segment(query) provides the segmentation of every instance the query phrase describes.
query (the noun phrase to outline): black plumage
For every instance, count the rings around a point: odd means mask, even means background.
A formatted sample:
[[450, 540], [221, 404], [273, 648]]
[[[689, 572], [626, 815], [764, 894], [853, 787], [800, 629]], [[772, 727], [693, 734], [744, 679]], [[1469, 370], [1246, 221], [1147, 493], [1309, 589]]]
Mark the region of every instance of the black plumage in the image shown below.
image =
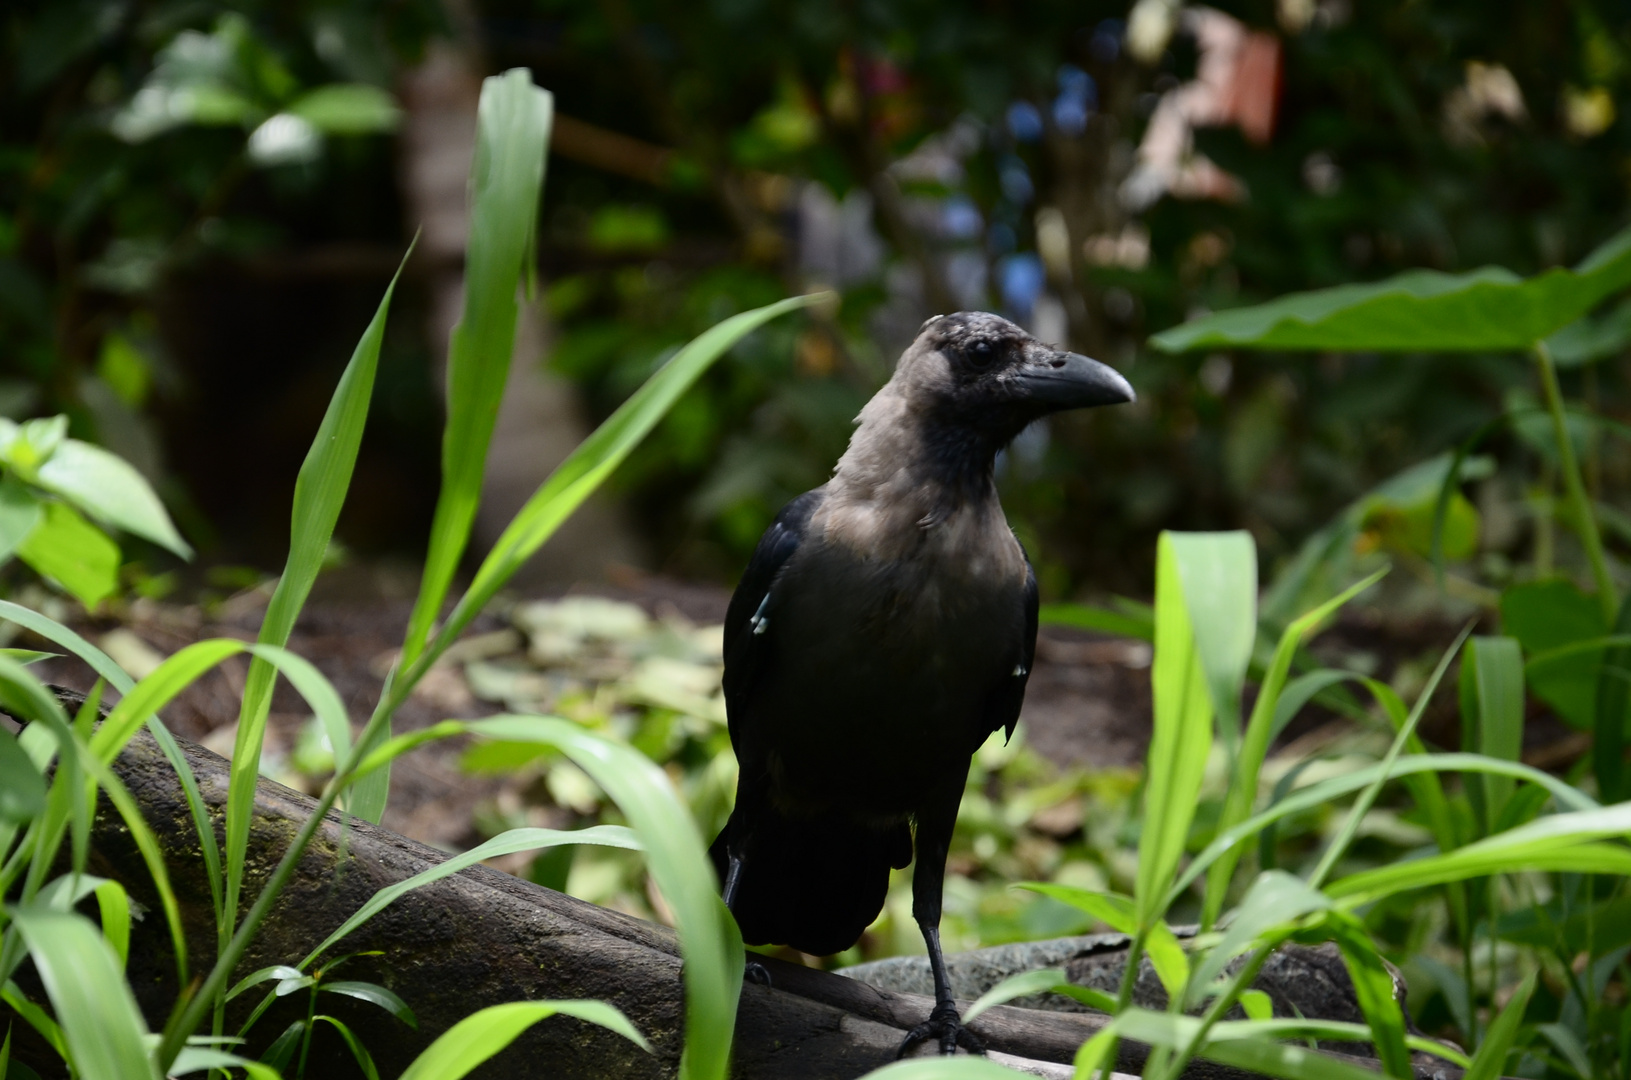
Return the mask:
[[1038, 592], [1030, 564], [1003, 515], [992, 476], [995, 455], [1029, 423], [1053, 411], [1133, 400], [1129, 384], [1105, 365], [1046, 346], [1006, 320], [986, 313], [960, 313], [927, 321], [886, 386], [863, 409], [857, 430], [828, 483], [790, 502], [763, 536], [733, 596], [725, 621], [725, 686], [730, 733], [741, 767], [735, 809], [710, 852], [746, 942], [786, 944], [820, 956], [850, 947], [882, 909], [890, 871], [917, 859], [913, 880], [914, 914], [923, 931], [935, 974], [937, 1007], [901, 1048], [935, 1036], [945, 1052], [979, 1045], [960, 1025], [941, 960], [938, 932], [946, 855], [972, 754], [994, 730], [1015, 728], [1034, 653]]

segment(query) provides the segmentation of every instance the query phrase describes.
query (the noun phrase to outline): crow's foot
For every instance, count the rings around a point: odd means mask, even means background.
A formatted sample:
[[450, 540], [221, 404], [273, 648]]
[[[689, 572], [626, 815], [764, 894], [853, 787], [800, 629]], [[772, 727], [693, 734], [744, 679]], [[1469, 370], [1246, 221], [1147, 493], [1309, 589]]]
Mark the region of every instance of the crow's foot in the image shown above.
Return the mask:
[[744, 980], [753, 984], [769, 987], [773, 984], [768, 970], [761, 962], [750, 960], [745, 963], [744, 974]]
[[942, 1055], [952, 1055], [960, 1045], [971, 1054], [982, 1055], [986, 1052], [983, 1042], [962, 1024], [956, 1009], [952, 1003], [946, 1002], [936, 1006], [927, 1021], [914, 1027], [907, 1035], [897, 1054], [897, 1059], [903, 1058], [917, 1045], [932, 1038], [938, 1040]]

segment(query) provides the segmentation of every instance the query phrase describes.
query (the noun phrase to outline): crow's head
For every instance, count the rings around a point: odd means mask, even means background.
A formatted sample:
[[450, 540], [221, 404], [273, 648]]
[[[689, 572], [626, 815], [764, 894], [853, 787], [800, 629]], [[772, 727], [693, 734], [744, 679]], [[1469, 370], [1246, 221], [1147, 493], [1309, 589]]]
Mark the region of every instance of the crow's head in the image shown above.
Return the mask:
[[1131, 402], [1136, 394], [1117, 371], [1095, 360], [1047, 346], [1010, 321], [988, 312], [962, 312], [928, 319], [900, 361], [894, 380], [911, 409], [935, 426], [948, 425], [980, 433], [1001, 446], [1032, 421], [1055, 411]]

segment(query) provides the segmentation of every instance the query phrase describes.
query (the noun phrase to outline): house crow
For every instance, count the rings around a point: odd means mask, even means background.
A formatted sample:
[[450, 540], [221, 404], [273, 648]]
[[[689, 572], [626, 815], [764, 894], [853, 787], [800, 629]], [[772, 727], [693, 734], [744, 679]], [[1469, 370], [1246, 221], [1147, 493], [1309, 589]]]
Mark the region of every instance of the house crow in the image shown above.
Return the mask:
[[736, 805], [710, 853], [746, 942], [785, 944], [811, 954], [832, 954], [853, 945], [882, 909], [891, 868], [905, 868], [916, 851], [912, 909], [928, 947], [937, 1002], [928, 1019], [910, 1032], [900, 1052], [933, 1037], [945, 1053], [982, 1047], [960, 1023], [942, 958], [939, 931], [945, 862], [972, 754], [997, 728], [1014, 731], [1035, 649], [1038, 603], [1035, 576], [1002, 511], [993, 477], [995, 455], [1029, 424], [1055, 411], [1133, 401], [1134, 391], [1116, 371], [1089, 358], [1051, 348], [997, 315], [967, 312], [930, 319], [901, 358], [892, 379], [869, 402], [830, 482], [791, 501], [762, 537], [729, 605], [725, 626], [725, 690], [730, 734], [740, 765]]

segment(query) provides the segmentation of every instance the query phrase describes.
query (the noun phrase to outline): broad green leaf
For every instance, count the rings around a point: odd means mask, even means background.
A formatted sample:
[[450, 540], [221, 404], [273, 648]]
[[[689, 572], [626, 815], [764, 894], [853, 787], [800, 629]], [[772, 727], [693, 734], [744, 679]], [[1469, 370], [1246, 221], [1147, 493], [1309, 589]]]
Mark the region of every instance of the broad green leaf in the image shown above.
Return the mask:
[[44, 511], [40, 499], [12, 477], [8, 476], [0, 480], [0, 563], [8, 561], [42, 519]]
[[1152, 668], [1154, 727], [1148, 755], [1143, 827], [1140, 834], [1135, 899], [1139, 927], [1150, 928], [1164, 912], [1163, 901], [1184, 849], [1212, 739], [1212, 706], [1185, 599], [1172, 532], [1163, 532], [1158, 543], [1154, 658]]
[[1309, 537], [1264, 592], [1260, 607], [1262, 618], [1280, 626], [1333, 593], [1354, 576], [1355, 551], [1398, 547], [1425, 558], [1434, 557], [1434, 521], [1441, 493], [1450, 483], [1439, 553], [1450, 558], [1467, 557], [1476, 551], [1479, 532], [1479, 515], [1449, 480], [1453, 474], [1456, 484], [1491, 475], [1494, 463], [1487, 457], [1466, 457], [1448, 451], [1400, 471], [1345, 507], [1329, 524]]
[[1257, 583], [1255, 543], [1247, 531], [1216, 533], [1169, 533], [1170, 541], [1188, 611], [1196, 651], [1205, 675], [1219, 729], [1232, 749], [1240, 734], [1240, 697], [1256, 634], [1256, 605]]
[[381, 889], [301, 961], [301, 967], [308, 966], [335, 944], [403, 895], [487, 859], [519, 851], [545, 849], [565, 844], [584, 844], [639, 850], [641, 846], [633, 831], [619, 826], [593, 826], [582, 830], [566, 831], [538, 828], [523, 828], [510, 830], [470, 850], [451, 857], [407, 879]]
[[157, 1080], [158, 1074], [143, 1044], [147, 1033], [140, 1011], [112, 948], [90, 921], [75, 914], [25, 906], [9, 909], [13, 923], [20, 932], [60, 1022], [75, 1073], [86, 1080], [134, 1080], [143, 1076]]
[[513, 575], [614, 470], [675, 403], [716, 360], [748, 334], [776, 317], [821, 301], [831, 294], [813, 294], [788, 299], [730, 317], [698, 336], [673, 356], [558, 466], [512, 520], [478, 570], [474, 580], [404, 684], [405, 689], [446, 649]]
[[1299, 879], [1283, 871], [1273, 870], [1261, 873], [1244, 896], [1221, 940], [1205, 956], [1196, 967], [1188, 996], [1188, 1005], [1198, 1002], [1234, 958], [1261, 943], [1268, 933], [1277, 929], [1288, 929], [1297, 920], [1313, 912], [1327, 909], [1332, 905], [1329, 899]]
[[1488, 1029], [1462, 1080], [1496, 1080], [1503, 1075], [1507, 1057], [1522, 1024], [1523, 1016], [1537, 983], [1539, 971], [1532, 971], [1521, 983]]
[[1378, 283], [1346, 286], [1289, 295], [1263, 304], [1206, 315], [1153, 336], [1150, 343], [1167, 352], [1235, 347], [1344, 351], [1474, 351], [1525, 350], [1579, 319], [1602, 300], [1631, 283], [1631, 228], [1610, 239], [1574, 269], [1554, 268], [1526, 280], [1503, 268], [1489, 267], [1456, 275], [1424, 270], [1410, 271]]
[[[1464, 749], [1491, 757], [1516, 761], [1521, 753], [1524, 714], [1523, 657], [1517, 638], [1476, 636], [1470, 639], [1463, 655], [1460, 679], [1460, 699]], [[1511, 777], [1484, 775], [1468, 786], [1467, 793], [1486, 833], [1492, 832], [1515, 788]]]
[[1273, 1001], [1266, 992], [1253, 988], [1249, 988], [1241, 991], [1238, 1000], [1242, 1009], [1250, 1020], [1261, 1021], [1273, 1019]]
[[37, 572], [57, 583], [89, 609], [94, 609], [100, 601], [116, 591], [120, 552], [115, 543], [66, 504], [53, 501], [45, 504], [42, 519], [16, 549], [16, 555]]
[[39, 467], [33, 482], [108, 525], [151, 541], [184, 558], [190, 558], [193, 550], [183, 541], [158, 497], [144, 477], [125, 460], [95, 445], [69, 438], [64, 439], [54, 454]]
[[1561, 367], [1580, 366], [1610, 357], [1625, 350], [1631, 343], [1631, 298], [1622, 301], [1610, 311], [1598, 318], [1584, 317], [1551, 335], [1545, 342], [1555, 364]]
[[387, 988], [371, 982], [351, 980], [341, 980], [322, 983], [319, 987], [319, 991], [347, 996], [373, 1004], [383, 1009], [410, 1027], [417, 1028], [418, 1022], [412, 1010], [399, 995]]
[[23, 823], [43, 812], [46, 801], [46, 785], [42, 775], [18, 744], [15, 737], [7, 730], [0, 728], [0, 822]]
[[324, 134], [343, 135], [363, 134], [392, 131], [400, 124], [401, 112], [392, 96], [381, 88], [369, 84], [346, 83], [320, 86], [304, 94], [285, 107], [286, 112], [304, 119]]
[[664, 771], [633, 749], [611, 741], [562, 718], [533, 716], [504, 716], [466, 723], [467, 730], [493, 739], [542, 742], [560, 750], [612, 797], [644, 846], [649, 874], [677, 917], [686, 987], [686, 1039], [680, 1067], [681, 1080], [722, 1080], [727, 1072], [743, 970], [739, 935], [717, 894], [718, 885], [700, 832]]
[[400, 1080], [458, 1080], [503, 1049], [533, 1024], [555, 1015], [569, 1015], [612, 1031], [649, 1050], [649, 1044], [620, 1010], [601, 1001], [555, 1001], [551, 1002], [514, 1002], [485, 1008], [460, 1021], [434, 1041], [402, 1074]]
[[[1600, 797], [1606, 802], [1616, 802], [1625, 794], [1624, 765], [1628, 703], [1631, 699], [1631, 644], [1620, 644], [1604, 652], [1597, 678], [1593, 746], [1593, 770], [1597, 780]], [[1622, 604], [1616, 617], [1613, 635], [1624, 638], [1631, 637], [1631, 595]]]
[[[1501, 632], [1519, 640], [1527, 657], [1604, 635], [1606, 631], [1598, 602], [1579, 591], [1572, 583], [1560, 579], [1512, 585], [1501, 594]], [[1561, 718], [1577, 729], [1591, 730], [1596, 720], [1596, 678], [1602, 657], [1598, 650], [1585, 650], [1541, 666], [1530, 673], [1530, 688], [1535, 696], [1553, 707]]]
[[1042, 969], [1021, 973], [1004, 979], [988, 990], [972, 1003], [962, 1012], [962, 1020], [966, 1025], [989, 1008], [1021, 998], [1047, 992], [1062, 984], [1068, 984], [1068, 978], [1062, 969]]

